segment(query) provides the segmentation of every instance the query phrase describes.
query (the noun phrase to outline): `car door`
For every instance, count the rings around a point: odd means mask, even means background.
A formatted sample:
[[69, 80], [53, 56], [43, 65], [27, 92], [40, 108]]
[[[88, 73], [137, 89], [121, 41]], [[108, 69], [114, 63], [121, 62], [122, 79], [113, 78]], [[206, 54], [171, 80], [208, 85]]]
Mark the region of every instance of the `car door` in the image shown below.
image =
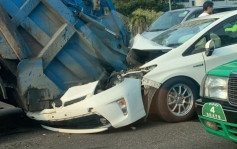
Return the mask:
[[203, 53], [204, 61], [205, 59], [206, 71], [208, 71], [220, 65], [237, 59], [237, 15], [234, 16], [226, 20], [219, 24], [211, 30], [210, 31], [208, 34], [208, 38], [214, 40], [215, 44], [215, 49], [212, 55], [207, 57], [205, 53]]
[[183, 55], [182, 59], [186, 61], [185, 68], [188, 72], [193, 74], [189, 75], [196, 80], [197, 80], [200, 84], [206, 72], [205, 66], [205, 62], [203, 57], [203, 53], [205, 50], [205, 45], [208, 39], [207, 39], [206, 35], [204, 35], [201, 37], [192, 44], [183, 54]]

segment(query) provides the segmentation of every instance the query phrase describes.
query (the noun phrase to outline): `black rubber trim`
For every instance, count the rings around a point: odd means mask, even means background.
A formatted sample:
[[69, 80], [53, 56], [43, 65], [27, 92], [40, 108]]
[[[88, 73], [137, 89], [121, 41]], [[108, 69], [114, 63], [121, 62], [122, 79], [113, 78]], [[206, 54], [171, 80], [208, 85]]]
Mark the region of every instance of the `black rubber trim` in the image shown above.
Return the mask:
[[41, 124], [47, 126], [56, 128], [69, 129], [91, 129], [101, 127], [109, 124], [108, 119], [106, 123], [107, 124], [102, 124], [100, 120], [101, 118], [105, 118], [104, 117], [94, 114], [92, 115], [90, 115], [82, 117], [77, 118], [67, 119], [59, 121], [40, 121]]

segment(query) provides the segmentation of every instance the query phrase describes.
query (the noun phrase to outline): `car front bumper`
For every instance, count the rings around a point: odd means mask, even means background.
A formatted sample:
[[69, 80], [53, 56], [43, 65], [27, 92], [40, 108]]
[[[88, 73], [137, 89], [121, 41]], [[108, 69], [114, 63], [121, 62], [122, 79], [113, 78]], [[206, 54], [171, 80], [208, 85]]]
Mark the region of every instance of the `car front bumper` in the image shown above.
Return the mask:
[[[28, 112], [27, 114], [29, 117], [38, 121], [42, 124], [44, 128], [55, 131], [63, 132], [76, 133], [93, 133], [97, 132], [104, 131], [111, 127], [117, 128], [125, 126], [130, 124], [142, 118], [146, 115], [142, 99], [141, 90], [141, 80], [137, 79], [128, 79], [126, 78], [123, 82], [107, 90], [93, 96], [95, 85], [85, 85], [82, 87], [75, 88], [72, 90], [69, 89], [65, 94], [65, 97], [69, 98], [73, 97], [71, 100], [79, 99], [84, 96], [85, 99], [75, 103], [62, 106], [57, 108], [51, 109], [46, 109], [42, 111], [38, 112]], [[118, 103], [121, 99], [126, 101], [127, 112], [125, 114], [121, 109]], [[83, 93], [87, 93], [86, 97]]]
[[[199, 119], [201, 123], [204, 127], [206, 131], [217, 136], [225, 138], [235, 142], [237, 142], [237, 122], [236, 124], [237, 109], [235, 110], [233, 110], [233, 108], [226, 106], [224, 106], [222, 107], [226, 117], [227, 121], [228, 122], [217, 120], [203, 116], [202, 111], [202, 109], [205, 103], [202, 99], [200, 99], [196, 101], [196, 109]], [[234, 117], [235, 115], [235, 119]]]

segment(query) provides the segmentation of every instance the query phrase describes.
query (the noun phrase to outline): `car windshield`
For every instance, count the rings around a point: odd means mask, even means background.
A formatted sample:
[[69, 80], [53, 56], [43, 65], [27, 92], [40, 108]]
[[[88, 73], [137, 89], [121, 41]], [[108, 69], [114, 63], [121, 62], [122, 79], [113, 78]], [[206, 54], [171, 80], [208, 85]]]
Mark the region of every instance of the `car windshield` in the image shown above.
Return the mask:
[[188, 10], [181, 10], [179, 11], [173, 11], [167, 12], [160, 16], [150, 27], [148, 31], [150, 32], [155, 31], [159, 31], [168, 29], [182, 22], [182, 20], [186, 17], [189, 12]]
[[197, 20], [186, 22], [171, 28], [153, 39], [151, 40], [163, 46], [165, 46], [175, 48], [181, 45], [189, 39], [193, 37], [195, 35], [213, 22], [216, 20], [214, 19], [206, 19], [202, 20]]

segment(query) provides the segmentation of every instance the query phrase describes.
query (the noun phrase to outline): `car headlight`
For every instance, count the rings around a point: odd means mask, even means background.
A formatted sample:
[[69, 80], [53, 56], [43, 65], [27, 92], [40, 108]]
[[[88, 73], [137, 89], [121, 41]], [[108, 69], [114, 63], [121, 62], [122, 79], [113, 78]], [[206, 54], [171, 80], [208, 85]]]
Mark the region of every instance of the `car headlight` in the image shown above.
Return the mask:
[[124, 116], [128, 115], [128, 113], [127, 104], [125, 99], [120, 99], [122, 100], [117, 101], [117, 103], [124, 115]]
[[207, 76], [205, 81], [204, 90], [204, 96], [209, 98], [213, 98], [219, 100], [227, 101], [228, 99], [228, 79], [227, 77], [211, 76]]

